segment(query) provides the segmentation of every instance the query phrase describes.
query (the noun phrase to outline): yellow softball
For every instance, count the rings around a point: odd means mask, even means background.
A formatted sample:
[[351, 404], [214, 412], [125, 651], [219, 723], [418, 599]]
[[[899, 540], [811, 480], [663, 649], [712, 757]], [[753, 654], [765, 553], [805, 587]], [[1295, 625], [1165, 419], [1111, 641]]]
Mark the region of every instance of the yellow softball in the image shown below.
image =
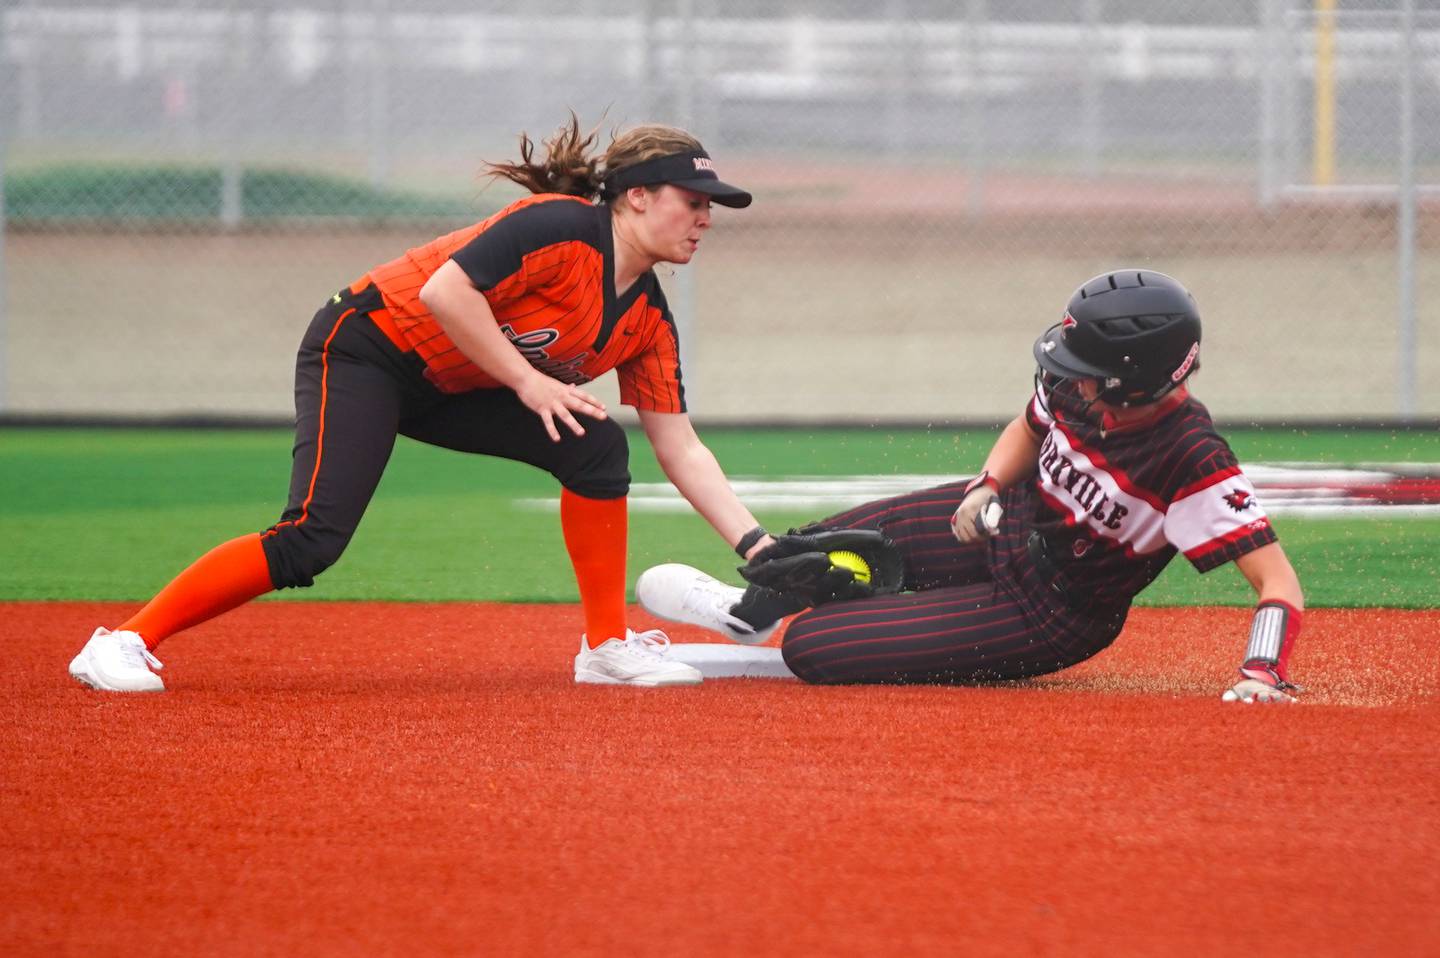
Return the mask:
[[847, 569], [853, 573], [854, 581], [867, 585], [871, 579], [871, 568], [864, 558], [854, 551], [846, 550], [836, 550], [828, 553], [829, 558], [834, 566]]

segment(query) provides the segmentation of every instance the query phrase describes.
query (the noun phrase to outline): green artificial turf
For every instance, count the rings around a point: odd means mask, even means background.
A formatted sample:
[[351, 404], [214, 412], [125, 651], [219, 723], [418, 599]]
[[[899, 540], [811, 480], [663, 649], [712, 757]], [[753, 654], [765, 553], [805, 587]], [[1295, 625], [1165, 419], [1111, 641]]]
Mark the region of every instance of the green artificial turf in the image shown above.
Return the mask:
[[[264, 528], [278, 518], [288, 484], [290, 435], [278, 430], [0, 429], [0, 600], [57, 599], [142, 601], [202, 552], [225, 539]], [[345, 556], [309, 590], [289, 590], [284, 597], [322, 599], [573, 601], [576, 596], [555, 512], [518, 502], [557, 496], [553, 479], [527, 466], [444, 451], [401, 440], [370, 511]], [[1436, 604], [1434, 547], [1440, 520], [1279, 519], [1274, 522], [1305, 586], [1310, 606], [1432, 607]], [[732, 477], [778, 478], [797, 475], [907, 474], [960, 475], [977, 469], [997, 431], [897, 431], [875, 428], [839, 430], [702, 430], [702, 435]], [[1429, 432], [1235, 430], [1228, 435], [1242, 461], [1440, 462], [1440, 438]], [[684, 561], [736, 582], [734, 556], [702, 520], [690, 513], [636, 512], [631, 519], [630, 579], [655, 562]], [[1254, 596], [1232, 565], [1200, 577], [1180, 558], [1140, 599], [1145, 604], [1250, 604]], [[636, 482], [662, 481], [643, 436], [632, 436], [632, 469]], [[758, 510], [760, 520], [778, 530], [819, 516]]]

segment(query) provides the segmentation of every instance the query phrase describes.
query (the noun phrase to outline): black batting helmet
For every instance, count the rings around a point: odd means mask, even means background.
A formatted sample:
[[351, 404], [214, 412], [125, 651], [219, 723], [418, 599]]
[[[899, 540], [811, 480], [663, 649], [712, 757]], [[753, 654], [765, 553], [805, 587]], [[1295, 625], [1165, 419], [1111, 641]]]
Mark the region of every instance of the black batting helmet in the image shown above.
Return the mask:
[[1201, 321], [1193, 296], [1176, 280], [1163, 273], [1139, 268], [1106, 272], [1085, 282], [1071, 296], [1063, 320], [1048, 329], [1034, 344], [1034, 356], [1043, 372], [1065, 379], [1095, 379], [1101, 382], [1100, 400], [1120, 407], [1153, 403], [1172, 391], [1199, 368]]

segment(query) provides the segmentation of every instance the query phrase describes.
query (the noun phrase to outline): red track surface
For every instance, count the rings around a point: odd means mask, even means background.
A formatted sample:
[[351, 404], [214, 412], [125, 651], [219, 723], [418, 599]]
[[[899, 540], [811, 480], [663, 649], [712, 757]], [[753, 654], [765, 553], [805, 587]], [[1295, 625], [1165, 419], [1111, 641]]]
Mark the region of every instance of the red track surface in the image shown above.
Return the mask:
[[[1440, 612], [1309, 612], [1296, 677], [1314, 688], [1300, 707], [1222, 706], [1217, 697], [1244, 642], [1245, 610], [1138, 611], [1116, 647], [1084, 666], [1042, 682], [1002, 688], [812, 688], [789, 682], [715, 681], [695, 690], [575, 688], [568, 675], [579, 611], [561, 606], [267, 604], [254, 604], [161, 646], [169, 693], [146, 697], [102, 695], [71, 685], [64, 667], [94, 626], [120, 617], [113, 605], [0, 605], [11, 643], [0, 706], [1, 939], [6, 955], [701, 954], [1199, 954], [1244, 953], [1432, 955], [1440, 951], [1440, 665]], [[707, 640], [698, 630], [675, 629], [677, 639]]]

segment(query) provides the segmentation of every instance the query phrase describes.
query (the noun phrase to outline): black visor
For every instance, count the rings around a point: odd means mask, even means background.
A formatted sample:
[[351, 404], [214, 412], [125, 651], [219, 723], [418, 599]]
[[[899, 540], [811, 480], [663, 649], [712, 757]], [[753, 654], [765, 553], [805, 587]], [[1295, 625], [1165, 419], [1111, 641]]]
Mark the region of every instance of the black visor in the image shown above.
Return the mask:
[[746, 208], [752, 201], [751, 194], [720, 180], [707, 153], [701, 149], [659, 157], [624, 168], [608, 175], [603, 183], [606, 197], [617, 196], [629, 188], [668, 184], [708, 195], [718, 204], [734, 208]]
[[1064, 338], [1064, 323], [1056, 323], [1036, 340], [1033, 349], [1033, 354], [1039, 366], [1047, 372], [1065, 379], [1107, 379], [1112, 373], [1082, 359], [1070, 349]]

